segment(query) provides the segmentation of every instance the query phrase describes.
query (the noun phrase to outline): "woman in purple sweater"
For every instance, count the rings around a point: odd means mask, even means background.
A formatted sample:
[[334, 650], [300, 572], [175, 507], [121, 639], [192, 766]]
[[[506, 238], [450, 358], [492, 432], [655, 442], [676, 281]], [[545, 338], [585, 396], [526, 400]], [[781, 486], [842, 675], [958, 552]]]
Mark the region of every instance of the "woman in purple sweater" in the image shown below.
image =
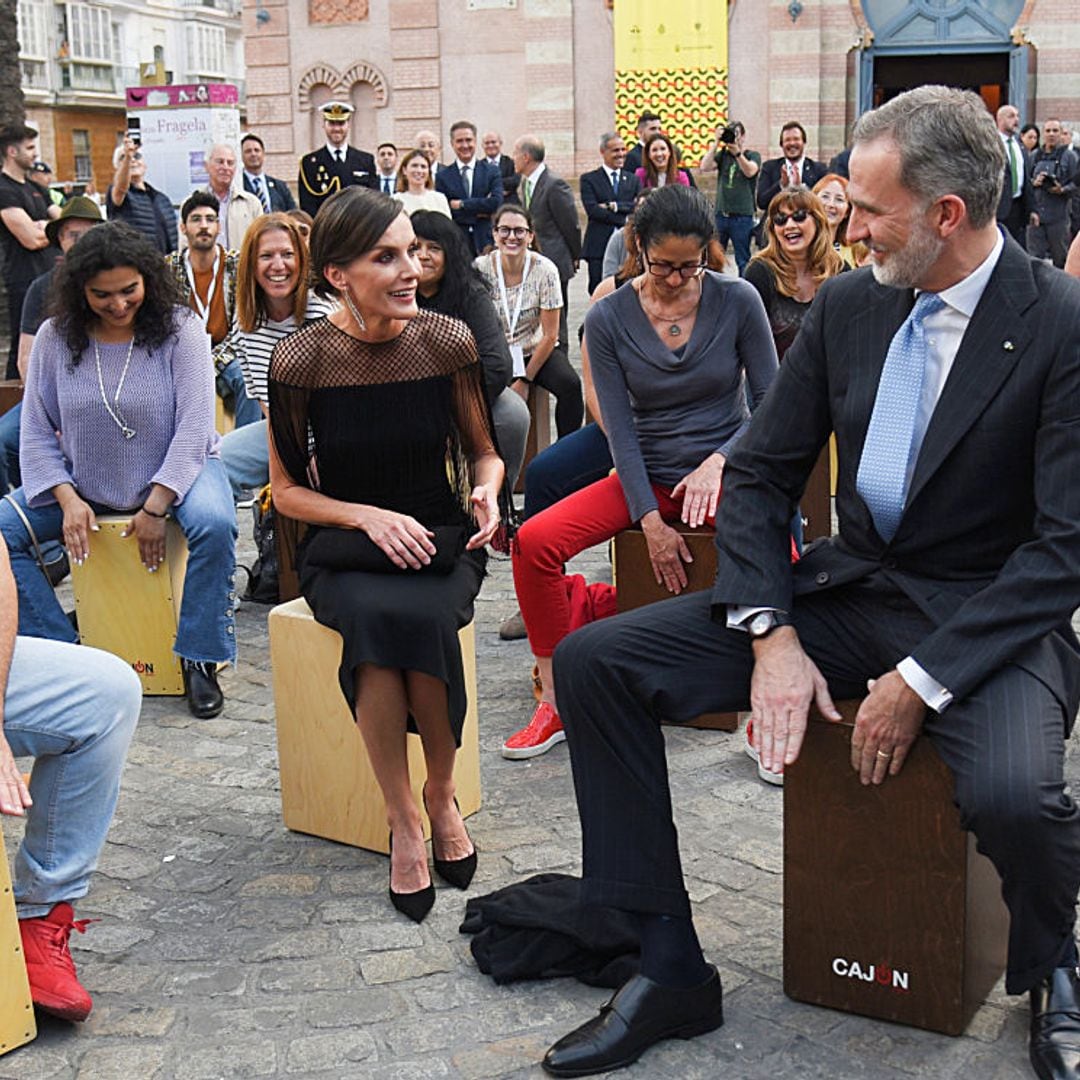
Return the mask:
[[79, 638], [35, 559], [35, 543], [62, 538], [71, 559], [80, 564], [92, 554], [97, 514], [131, 514], [127, 531], [149, 573], [164, 562], [166, 518], [174, 517], [187, 539], [189, 553], [174, 652], [181, 658], [189, 707], [200, 719], [218, 715], [224, 703], [216, 676], [217, 663], [235, 660], [233, 573], [235, 569], [236, 518], [214, 427], [213, 368], [206, 330], [190, 310], [179, 306], [163, 259], [149, 242], [125, 224], [109, 223], [86, 235], [71, 249], [57, 275], [54, 313], [34, 338], [21, 418], [22, 487], [0, 503], [0, 530], [9, 550], [18, 591], [20, 635], [75, 642]]

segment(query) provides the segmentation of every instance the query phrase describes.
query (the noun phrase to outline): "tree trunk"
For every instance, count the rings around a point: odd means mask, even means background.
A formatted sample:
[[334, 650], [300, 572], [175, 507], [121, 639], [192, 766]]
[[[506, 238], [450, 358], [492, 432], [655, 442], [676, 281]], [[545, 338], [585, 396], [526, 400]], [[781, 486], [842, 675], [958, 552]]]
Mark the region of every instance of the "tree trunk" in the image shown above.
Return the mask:
[[0, 127], [25, 124], [25, 104], [21, 84], [20, 48], [18, 42], [17, 0], [0, 0], [0, 41], [7, 41], [9, 45], [0, 49]]

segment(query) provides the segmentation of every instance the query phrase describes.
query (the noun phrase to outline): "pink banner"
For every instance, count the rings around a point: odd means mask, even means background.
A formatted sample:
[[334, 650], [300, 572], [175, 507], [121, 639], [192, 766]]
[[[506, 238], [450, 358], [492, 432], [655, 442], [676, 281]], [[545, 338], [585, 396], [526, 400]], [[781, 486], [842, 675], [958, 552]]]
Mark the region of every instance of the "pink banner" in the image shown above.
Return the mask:
[[219, 106], [238, 106], [238, 90], [235, 85], [222, 83], [201, 83], [199, 84], [128, 87], [126, 91], [126, 104], [128, 111], [144, 109]]

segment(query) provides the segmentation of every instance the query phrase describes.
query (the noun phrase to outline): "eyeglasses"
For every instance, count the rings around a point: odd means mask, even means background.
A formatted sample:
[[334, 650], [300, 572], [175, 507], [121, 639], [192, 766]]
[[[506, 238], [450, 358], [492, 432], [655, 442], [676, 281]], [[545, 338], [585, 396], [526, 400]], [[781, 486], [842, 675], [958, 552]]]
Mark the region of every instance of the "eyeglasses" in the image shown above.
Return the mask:
[[799, 209], [789, 213], [777, 213], [773, 215], [772, 220], [774, 227], [781, 228], [790, 220], [798, 224], [805, 222], [810, 215], [809, 211], [805, 209]]
[[511, 237], [511, 236], [517, 239], [521, 239], [528, 235], [531, 230], [526, 227], [515, 227], [499, 226], [494, 230], [496, 235], [504, 239]]
[[700, 262], [691, 264], [675, 265], [665, 261], [651, 261], [643, 251], [642, 255], [643, 261], [650, 275], [660, 278], [665, 278], [676, 272], [685, 280], [700, 276], [706, 267], [706, 261], [704, 256]]

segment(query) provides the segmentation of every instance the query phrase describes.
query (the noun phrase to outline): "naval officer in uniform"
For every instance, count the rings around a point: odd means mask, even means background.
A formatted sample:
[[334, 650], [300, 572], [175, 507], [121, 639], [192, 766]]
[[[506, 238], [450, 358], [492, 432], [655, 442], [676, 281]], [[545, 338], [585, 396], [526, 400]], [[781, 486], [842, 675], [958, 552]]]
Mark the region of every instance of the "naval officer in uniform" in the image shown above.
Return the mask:
[[324, 146], [300, 158], [298, 185], [301, 208], [314, 217], [325, 199], [347, 186], [359, 185], [377, 189], [376, 165], [372, 154], [348, 146], [349, 123], [355, 108], [346, 102], [330, 101], [320, 108], [327, 140]]

